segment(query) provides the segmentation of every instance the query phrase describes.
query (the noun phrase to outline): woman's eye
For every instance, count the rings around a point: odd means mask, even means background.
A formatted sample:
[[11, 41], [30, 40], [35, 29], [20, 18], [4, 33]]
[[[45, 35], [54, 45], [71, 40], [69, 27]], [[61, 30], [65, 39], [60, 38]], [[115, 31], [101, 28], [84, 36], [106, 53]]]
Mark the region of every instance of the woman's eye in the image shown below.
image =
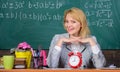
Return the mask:
[[76, 23], [76, 21], [72, 21], [72, 23]]
[[68, 23], [68, 21], [63, 22], [66, 23]]

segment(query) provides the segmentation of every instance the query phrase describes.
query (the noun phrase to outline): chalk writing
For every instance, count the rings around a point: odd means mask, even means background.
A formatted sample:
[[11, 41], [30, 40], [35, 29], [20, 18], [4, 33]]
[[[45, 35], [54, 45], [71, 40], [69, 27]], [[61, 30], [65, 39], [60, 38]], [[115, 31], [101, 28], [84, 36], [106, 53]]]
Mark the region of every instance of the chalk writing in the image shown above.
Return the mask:
[[35, 8], [36, 9], [43, 8], [56, 9], [60, 9], [58, 8], [62, 7], [63, 4], [60, 2], [57, 1], [59, 0], [56, 0], [56, 2], [45, 1], [44, 3], [42, 2], [37, 2], [31, 3], [29, 0], [28, 4], [28, 8]]
[[[41, 9], [41, 8], [48, 9], [58, 9], [62, 7], [63, 6], [63, 2], [61, 2], [57, 0], [54, 1], [56, 2], [48, 1], [42, 1], [44, 2], [40, 1], [42, 2], [38, 1], [32, 1], [34, 2], [29, 1], [25, 2], [26, 1], [17, 1], [13, 2], [9, 1], [11, 2], [8, 1], [7, 3], [7, 1], [0, 4], [0, 7], [4, 9], [15, 9], [28, 8]], [[27, 5], [27, 6], [26, 7], [26, 5]]]
[[91, 26], [104, 27], [113, 27], [113, 19], [99, 19], [95, 21], [89, 21], [89, 18], [88, 20], [88, 25]]
[[[89, 1], [84, 4], [84, 6], [86, 10], [85, 12], [88, 18], [88, 25], [91, 26], [104, 27], [105, 26], [109, 27], [113, 27], [114, 22], [112, 18], [112, 16], [113, 14], [111, 9], [112, 5], [111, 1], [109, 0], [95, 0], [93, 1]], [[97, 20], [94, 20], [95, 19]]]
[[106, 9], [110, 9], [112, 5], [111, 1], [109, 0], [94, 0], [94, 2], [90, 1], [86, 1], [86, 3], [84, 5], [85, 8], [92, 8], [97, 9], [101, 9], [105, 8]]
[[[27, 21], [28, 20], [43, 21], [54, 21], [54, 20], [59, 22], [60, 23], [61, 19], [62, 21], [63, 15], [62, 16], [60, 12], [59, 12], [62, 7], [64, 7], [66, 1], [58, 0], [51, 0], [53, 1], [47, 0], [43, 0], [27, 1], [23, 0], [19, 1], [14, 1], [6, 0], [8, 1], [1, 0], [0, 7], [1, 11], [0, 9], [0, 19], [5, 19], [20, 20], [20, 21], [25, 20]], [[106, 26], [109, 27], [113, 27], [114, 22], [112, 18], [113, 12], [112, 14], [111, 6], [112, 8], [112, 4], [111, 0], [90, 0], [92, 1], [87, 1], [83, 4], [84, 6], [86, 15], [88, 19], [88, 22], [89, 26], [93, 26], [102, 27]], [[56, 11], [56, 13], [54, 13], [52, 12]], [[76, 5], [75, 3], [74, 5]]]
[[8, 1], [4, 2], [1, 4], [0, 3], [0, 8], [5, 9], [17, 9], [24, 8], [25, 2], [24, 1], [18, 2], [19, 1], [11, 2], [6, 2]]
[[95, 15], [95, 16], [100, 18], [105, 17], [110, 18], [112, 15], [112, 11], [110, 10], [98, 10], [96, 11], [86, 11], [86, 15], [88, 16], [92, 16]]
[[48, 13], [44, 14], [40, 13], [33, 13], [35, 12], [31, 13], [19, 12], [12, 13], [14, 12], [10, 12], [6, 13], [0, 13], [0, 18], [7, 19], [13, 19], [26, 20], [32, 20], [43, 21], [48, 20], [46, 21], [50, 20], [48, 21], [54, 20], [58, 20], [58, 21], [62, 19], [60, 18], [62, 18], [60, 14], [57, 14], [51, 15]]

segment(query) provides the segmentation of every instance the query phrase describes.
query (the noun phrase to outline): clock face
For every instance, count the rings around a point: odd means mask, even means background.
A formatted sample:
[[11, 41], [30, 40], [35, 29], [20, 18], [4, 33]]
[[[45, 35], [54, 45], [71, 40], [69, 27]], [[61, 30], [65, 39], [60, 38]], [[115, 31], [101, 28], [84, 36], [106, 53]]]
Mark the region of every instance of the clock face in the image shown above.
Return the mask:
[[72, 66], [77, 66], [80, 62], [80, 58], [76, 55], [72, 55], [69, 60], [69, 64]]

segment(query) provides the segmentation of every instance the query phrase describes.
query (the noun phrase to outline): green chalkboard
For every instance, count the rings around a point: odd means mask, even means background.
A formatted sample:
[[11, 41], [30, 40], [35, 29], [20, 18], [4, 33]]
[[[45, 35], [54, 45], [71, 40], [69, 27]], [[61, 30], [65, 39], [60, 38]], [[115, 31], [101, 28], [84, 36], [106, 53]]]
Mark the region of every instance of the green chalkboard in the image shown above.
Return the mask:
[[34, 49], [37, 49], [39, 45], [43, 45], [41, 46], [45, 49], [48, 49], [52, 38], [55, 34], [64, 33], [65, 31], [63, 27], [63, 18], [64, 10], [65, 10], [72, 7], [77, 7], [82, 9], [85, 13], [87, 17], [88, 24], [90, 28], [92, 35], [95, 35], [97, 38], [98, 42], [99, 42], [102, 49], [120, 49], [120, 7], [120, 0], [0, 0], [0, 49], [8, 49], [12, 48], [17, 47], [18, 44], [25, 41], [31, 45]]

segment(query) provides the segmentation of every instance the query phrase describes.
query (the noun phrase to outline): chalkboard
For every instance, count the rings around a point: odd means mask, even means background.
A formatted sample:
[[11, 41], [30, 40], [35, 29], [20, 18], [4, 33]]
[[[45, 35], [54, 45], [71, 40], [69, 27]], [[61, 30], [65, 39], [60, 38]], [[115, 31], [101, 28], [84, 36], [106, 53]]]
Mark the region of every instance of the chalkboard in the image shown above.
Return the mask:
[[56, 34], [62, 33], [66, 32], [63, 27], [63, 18], [64, 10], [68, 9], [72, 7], [77, 7], [83, 10], [85, 13], [87, 17], [88, 24], [91, 31], [92, 35], [95, 35], [102, 49], [120, 49], [120, 7], [120, 0], [0, 0], [0, 49], [8, 49], [17, 47], [18, 44], [25, 41], [26, 42], [30, 44], [33, 48], [33, 49], [37, 49], [40, 44], [44, 49], [48, 49], [53, 36]]

